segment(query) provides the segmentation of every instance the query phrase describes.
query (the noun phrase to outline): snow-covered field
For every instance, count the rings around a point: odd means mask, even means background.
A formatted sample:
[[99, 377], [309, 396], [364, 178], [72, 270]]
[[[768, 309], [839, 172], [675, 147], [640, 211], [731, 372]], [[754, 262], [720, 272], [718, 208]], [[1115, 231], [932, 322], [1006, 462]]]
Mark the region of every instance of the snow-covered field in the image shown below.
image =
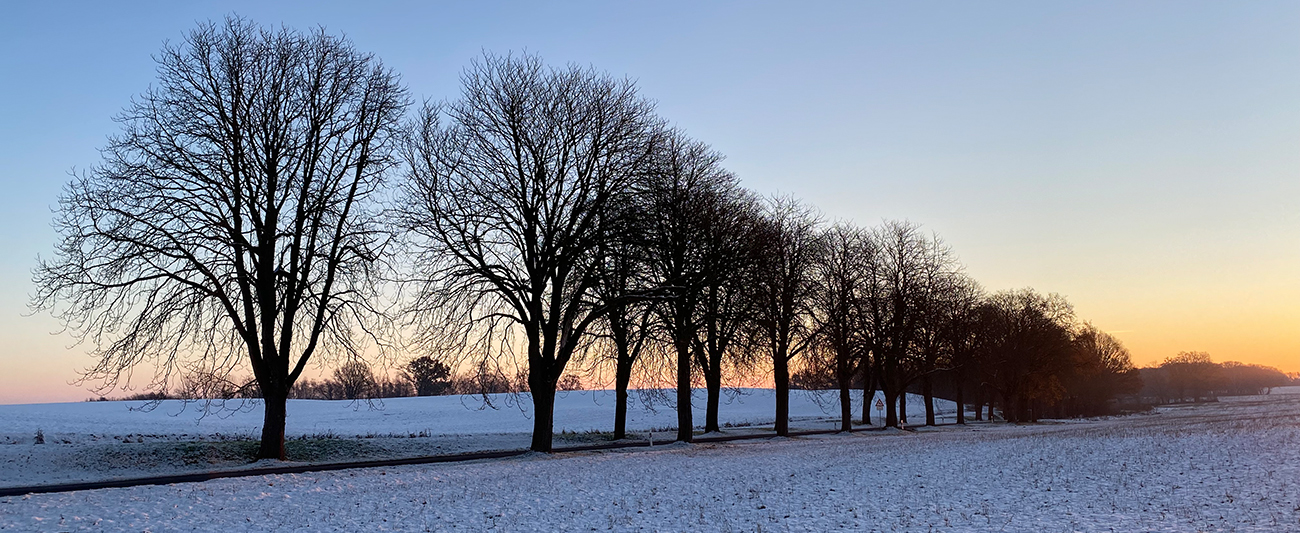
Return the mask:
[[[0, 487], [171, 474], [247, 467], [262, 425], [262, 405], [237, 401], [203, 411], [200, 404], [166, 401], [150, 410], [141, 410], [142, 402], [91, 402], [0, 406]], [[390, 399], [372, 402], [293, 400], [289, 402], [287, 428], [291, 461], [320, 462], [392, 458], [459, 452], [528, 448], [532, 426], [531, 414], [518, 405], [530, 406], [527, 396], [493, 395], [494, 408], [486, 407], [480, 398], [455, 396]], [[557, 445], [589, 443], [607, 436], [590, 433], [612, 431], [615, 399], [612, 391], [571, 391], [558, 394], [556, 410]], [[724, 396], [719, 421], [731, 431], [743, 431], [745, 426], [770, 426], [774, 418], [774, 395], [771, 389], [743, 389]], [[830, 417], [839, 413], [835, 393], [791, 392], [792, 427], [799, 429], [836, 429]], [[660, 441], [675, 434], [676, 416], [673, 408], [634, 400], [629, 410], [628, 430], [637, 438], [650, 438], [649, 432], [658, 429]], [[913, 420], [924, 419], [921, 398], [912, 396], [908, 405]], [[935, 400], [939, 411], [951, 420], [955, 407], [951, 401]], [[693, 402], [696, 423], [704, 423], [703, 395]], [[37, 431], [42, 433], [45, 444], [33, 445]], [[860, 391], [853, 404], [859, 410]]]
[[630, 451], [524, 456], [505, 460], [215, 480], [199, 483], [0, 498], [0, 529], [51, 531], [84, 530], [174, 531], [342, 531], [375, 530], [432, 531], [820, 531], [838, 529], [864, 531], [1300, 531], [1300, 390], [1293, 389], [1266, 396], [1224, 399], [1221, 403], [1163, 408], [1149, 415], [1025, 425], [981, 424], [927, 428], [915, 433], [893, 431], [697, 445], [673, 445]]

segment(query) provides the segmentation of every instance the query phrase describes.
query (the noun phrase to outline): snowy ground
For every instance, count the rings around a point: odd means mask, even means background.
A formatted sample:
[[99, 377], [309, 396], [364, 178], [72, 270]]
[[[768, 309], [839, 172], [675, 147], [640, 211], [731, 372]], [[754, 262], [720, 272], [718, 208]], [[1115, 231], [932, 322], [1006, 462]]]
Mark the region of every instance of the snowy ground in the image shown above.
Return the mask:
[[[262, 405], [232, 401], [205, 414], [200, 405], [168, 400], [150, 410], [139, 410], [144, 402], [91, 402], [0, 406], [0, 487], [246, 468], [256, 448], [252, 441], [260, 436]], [[526, 396], [495, 395], [492, 401], [497, 408], [485, 407], [480, 398], [456, 396], [390, 399], [373, 402], [290, 400], [286, 434], [290, 459], [296, 462], [326, 462], [393, 458], [461, 452], [528, 448], [533, 419], [516, 402], [530, 402]], [[611, 391], [573, 391], [558, 394], [556, 410], [557, 445], [585, 444], [610, 438], [613, 420], [614, 398]], [[719, 419], [728, 432], [744, 432], [758, 426], [769, 430], [774, 417], [774, 394], [770, 389], [745, 389], [724, 397]], [[791, 413], [795, 429], [834, 429], [831, 414], [838, 415], [837, 395], [792, 391]], [[633, 437], [670, 439], [676, 425], [676, 412], [666, 404], [648, 407], [646, 402], [634, 401], [629, 411], [628, 428]], [[936, 400], [938, 411], [952, 420], [955, 406], [950, 401]], [[923, 408], [919, 397], [910, 397], [909, 412], [923, 420]], [[703, 395], [694, 402], [696, 423], [704, 423]], [[45, 444], [33, 445], [37, 431], [42, 433]], [[854, 401], [855, 413], [860, 412], [860, 391]]]
[[670, 445], [646, 450], [526, 456], [506, 460], [216, 480], [200, 483], [0, 498], [0, 529], [51, 531], [83, 530], [182, 531], [346, 531], [369, 530], [442, 531], [820, 531], [836, 529], [863, 531], [1300, 531], [1300, 389], [1266, 396], [1228, 399], [1218, 404], [1165, 408], [1149, 415], [1017, 426], [1001, 424], [930, 428], [914, 433], [894, 431], [700, 445]]

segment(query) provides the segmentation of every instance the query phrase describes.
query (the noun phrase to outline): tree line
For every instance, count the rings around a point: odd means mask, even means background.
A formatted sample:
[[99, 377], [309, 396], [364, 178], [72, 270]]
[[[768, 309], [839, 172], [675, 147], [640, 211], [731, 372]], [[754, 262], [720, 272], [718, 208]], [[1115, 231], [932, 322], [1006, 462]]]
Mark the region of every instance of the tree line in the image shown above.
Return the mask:
[[[98, 362], [83, 375], [111, 389], [142, 363], [154, 369], [153, 386], [209, 387], [251, 369], [252, 380], [206, 394], [255, 394], [265, 402], [260, 458], [283, 458], [286, 399], [307, 395], [360, 397], [366, 387], [435, 394], [418, 372], [440, 374], [438, 390], [527, 390], [532, 403], [534, 451], [551, 450], [556, 390], [583, 386], [577, 375], [593, 368], [610, 370], [616, 392], [615, 437], [624, 437], [630, 387], [651, 382], [673, 390], [680, 441], [693, 439], [692, 391], [704, 388], [705, 431], [715, 431], [725, 384], [770, 373], [776, 395], [775, 430], [788, 435], [789, 388], [815, 383], [838, 390], [842, 429], [872, 422], [866, 401], [858, 417], [850, 409], [852, 390], [884, 392], [887, 427], [907, 420], [905, 393], [923, 395], [925, 424], [935, 424], [934, 397], [973, 407], [974, 416], [1019, 421], [1107, 413], [1115, 397], [1140, 390], [1142, 379], [1119, 340], [1078, 319], [1064, 297], [1025, 289], [989, 293], [969, 277], [947, 243], [913, 223], [889, 220], [871, 228], [826, 217], [794, 196], [765, 197], [743, 187], [716, 150], [673, 126], [631, 82], [588, 67], [547, 65], [535, 55], [483, 55], [462, 71], [460, 96], [415, 108], [398, 74], [341, 36], [264, 27], [234, 16], [220, 23], [204, 23], [158, 55], [158, 81], [124, 110], [99, 164], [74, 177], [61, 198], [54, 225], [61, 237], [55, 256], [36, 267], [34, 308], [50, 310], [87, 345]], [[403, 368], [408, 379], [377, 378], [362, 361], [397, 359], [407, 352], [421, 355]], [[333, 363], [334, 379], [317, 382], [302, 378], [309, 361]]]
[[1154, 404], [1207, 401], [1216, 400], [1218, 396], [1248, 395], [1268, 394], [1273, 388], [1300, 382], [1300, 376], [1289, 376], [1275, 368], [1231, 361], [1216, 364], [1207, 352], [1181, 352], [1152, 367], [1140, 369], [1143, 386], [1137, 395], [1140, 402]]

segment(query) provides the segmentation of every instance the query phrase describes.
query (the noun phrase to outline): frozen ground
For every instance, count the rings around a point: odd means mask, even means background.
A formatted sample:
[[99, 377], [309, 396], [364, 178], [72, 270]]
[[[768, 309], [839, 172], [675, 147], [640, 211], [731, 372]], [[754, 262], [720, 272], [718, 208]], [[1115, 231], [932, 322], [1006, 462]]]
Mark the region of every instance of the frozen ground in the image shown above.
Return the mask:
[[[252, 440], [260, 436], [262, 405], [234, 401], [205, 414], [200, 405], [168, 400], [150, 410], [139, 410], [144, 402], [91, 402], [0, 406], [0, 486], [17, 486], [229, 469], [247, 467], [256, 448]], [[323, 462], [404, 457], [458, 452], [528, 448], [533, 419], [515, 403], [528, 397], [497, 395], [492, 399], [498, 410], [485, 406], [480, 398], [456, 396], [390, 399], [373, 402], [291, 400], [288, 409], [287, 436], [290, 459], [299, 462]], [[609, 438], [613, 420], [614, 398], [611, 391], [577, 391], [559, 393], [556, 409], [557, 445], [592, 443]], [[724, 397], [719, 419], [729, 432], [751, 431], [753, 426], [772, 426], [775, 399], [771, 389], [747, 389]], [[792, 391], [791, 413], [795, 429], [835, 429], [828, 413], [839, 414], [835, 395]], [[629, 410], [628, 428], [634, 438], [649, 438], [653, 429], [662, 434], [657, 439], [671, 438], [676, 422], [675, 410], [663, 404], [652, 408], [636, 400]], [[909, 408], [914, 420], [924, 415], [920, 397], [910, 397]], [[952, 420], [954, 403], [938, 399], [938, 410]], [[703, 395], [694, 402], [696, 422], [704, 422]], [[33, 445], [37, 430], [41, 431], [46, 444]]]
[[431, 531], [827, 531], [1021, 531], [1039, 533], [1085, 531], [1300, 531], [1300, 389], [1262, 397], [1235, 398], [1216, 404], [1166, 408], [1149, 415], [1017, 426], [997, 424], [928, 429], [915, 433], [893, 431], [703, 445], [672, 445], [634, 451], [526, 456], [507, 460], [217, 480], [201, 483], [0, 498], [0, 529], [29, 530], [233, 531], [343, 531], [376, 530]]

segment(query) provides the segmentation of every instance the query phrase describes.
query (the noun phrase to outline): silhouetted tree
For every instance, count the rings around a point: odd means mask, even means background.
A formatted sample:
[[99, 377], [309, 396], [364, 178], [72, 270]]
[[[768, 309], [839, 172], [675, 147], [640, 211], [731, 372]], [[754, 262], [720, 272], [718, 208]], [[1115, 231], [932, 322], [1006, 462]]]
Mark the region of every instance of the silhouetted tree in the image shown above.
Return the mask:
[[[957, 406], [956, 423], [962, 424], [966, 423], [965, 412], [966, 397], [965, 393], [970, 385], [973, 377], [978, 377], [978, 357], [981, 335], [978, 309], [984, 297], [982, 290], [974, 280], [966, 276], [960, 276], [954, 283], [945, 301], [945, 316], [939, 327], [940, 342], [945, 353], [953, 390], [953, 400]], [[977, 418], [979, 410], [977, 405]]]
[[375, 270], [389, 237], [376, 215], [375, 194], [393, 163], [394, 138], [409, 98], [396, 75], [342, 37], [259, 27], [246, 19], [228, 18], [223, 24], [205, 23], [156, 56], [158, 80], [117, 118], [123, 129], [102, 151], [104, 161], [67, 185], [53, 226], [62, 238], [55, 258], [36, 268], [34, 307], [52, 310], [81, 340], [92, 342], [99, 362], [85, 374], [112, 387], [141, 362], [157, 368], [155, 382], [161, 389], [184, 362], [198, 360], [217, 377], [229, 374], [246, 357], [265, 400], [265, 418], [258, 458], [284, 458], [285, 401], [308, 361], [320, 351], [360, 356], [363, 342], [381, 327], [383, 311], [375, 305]]
[[889, 221], [872, 230], [871, 237], [876, 251], [866, 265], [867, 272], [863, 308], [867, 344], [872, 354], [875, 373], [886, 403], [886, 426], [897, 427], [901, 418], [905, 420], [905, 389], [918, 375], [914, 344], [921, 317], [930, 245], [918, 225], [906, 222]]
[[1063, 400], [1063, 416], [1092, 416], [1111, 413], [1110, 402], [1119, 396], [1137, 393], [1142, 387], [1141, 377], [1133, 365], [1128, 351], [1119, 340], [1089, 324], [1085, 323], [1074, 336], [1073, 343], [1074, 348], [1072, 366], [1062, 373], [1066, 396]]
[[784, 436], [789, 434], [789, 382], [790, 361], [812, 346], [817, 332], [813, 317], [816, 288], [814, 268], [822, 258], [824, 247], [818, 227], [819, 219], [812, 209], [789, 197], [773, 198], [766, 206], [754, 241], [759, 249], [757, 274], [754, 285], [756, 303], [754, 315], [759, 338], [772, 363], [776, 399], [775, 428], [777, 435]]
[[[818, 340], [830, 357], [835, 383], [839, 390], [841, 431], [850, 431], [852, 426], [851, 391], [854, 376], [860, 373], [869, 381], [870, 359], [865, 338], [864, 291], [869, 270], [866, 265], [871, 260], [875, 250], [866, 232], [846, 222], [840, 222], [823, 231], [824, 252], [812, 266], [812, 281], [814, 285], [811, 307], [811, 316], [819, 333]], [[864, 389], [864, 404], [870, 404], [870, 397]], [[869, 423], [869, 412], [864, 408], [864, 423]]]
[[936, 375], [952, 365], [952, 355], [947, 335], [963, 306], [967, 304], [970, 297], [970, 285], [950, 247], [937, 237], [933, 235], [924, 241], [919, 260], [916, 264], [919, 274], [911, 297], [916, 316], [911, 351], [910, 361], [915, 369], [915, 379], [920, 381], [925, 415], [925, 424], [932, 426], [936, 424], [933, 383]]
[[[634, 369], [651, 342], [654, 326], [653, 301], [629, 298], [630, 295], [653, 295], [658, 288], [650, 273], [645, 257], [646, 244], [643, 238], [643, 227], [648, 208], [644, 203], [644, 194], [642, 198], [610, 208], [622, 211], [611, 217], [610, 237], [602, 240], [601, 261], [594, 266], [598, 271], [598, 280], [593, 290], [597, 300], [608, 307], [597, 335], [606, 342], [597, 349], [602, 349], [606, 359], [614, 365], [616, 398], [614, 428], [614, 439], [625, 438], [630, 385]], [[658, 291], [661, 301], [672, 291]]]
[[448, 340], [473, 357], [513, 356], [515, 344], [527, 360], [527, 382], [534, 408], [533, 451], [551, 451], [555, 397], [557, 383], [590, 329], [609, 309], [610, 302], [599, 302], [592, 294], [599, 277], [603, 240], [610, 237], [612, 206], [631, 201], [639, 168], [648, 162], [652, 134], [658, 130], [651, 103], [637, 95], [632, 82], [578, 67], [550, 69], [537, 56], [487, 56], [473, 63], [462, 75], [463, 92], [459, 100], [443, 105], [426, 105], [413, 129], [406, 153], [410, 169], [401, 219], [417, 238], [419, 298], [413, 309], [423, 327], [422, 344], [446, 346]]
[[360, 361], [351, 361], [336, 368], [333, 374], [335, 379], [341, 387], [344, 399], [352, 400], [373, 397], [375, 392], [376, 380], [372, 371], [368, 365]]
[[670, 298], [656, 302], [653, 308], [671, 348], [676, 368], [676, 397], [678, 420], [677, 441], [689, 442], [694, 438], [691, 404], [693, 352], [701, 327], [700, 320], [704, 286], [708, 275], [708, 255], [712, 217], [725, 210], [739, 189], [735, 176], [721, 167], [722, 156], [704, 144], [690, 139], [679, 132], [671, 132], [655, 152], [654, 169], [644, 180], [644, 200], [646, 207], [643, 226], [645, 264], [655, 285], [669, 291]]
[[1189, 399], [1196, 401], [1207, 398], [1213, 398], [1215, 392], [1225, 385], [1222, 368], [1213, 362], [1209, 354], [1205, 352], [1179, 352], [1176, 356], [1167, 358], [1159, 367], [1167, 374], [1169, 386], [1174, 393], [1172, 397], [1177, 401]]
[[1261, 365], [1230, 361], [1220, 364], [1225, 384], [1224, 395], [1251, 395], [1268, 394], [1271, 388], [1284, 386], [1289, 384], [1290, 379], [1278, 369]]
[[1068, 302], [1057, 294], [1042, 295], [1030, 289], [1003, 291], [991, 296], [981, 308], [984, 323], [981, 361], [986, 383], [1001, 396], [1004, 416], [1010, 422], [1034, 421], [1039, 413], [1031, 408], [1034, 404], [1056, 402], [1065, 393], [1059, 376], [1070, 366], [1073, 312]]
[[704, 378], [706, 389], [706, 432], [720, 431], [719, 413], [724, 371], [729, 365], [743, 370], [754, 362], [747, 356], [752, 352], [741, 345], [743, 335], [752, 321], [756, 303], [754, 289], [762, 252], [756, 244], [761, 235], [757, 200], [744, 189], [735, 189], [721, 201], [711, 205], [701, 218], [703, 229], [701, 245], [698, 255], [701, 260], [696, 336], [692, 343], [695, 362]]
[[581, 380], [577, 375], [571, 374], [566, 374], [558, 381], [557, 386], [558, 390], [563, 391], [580, 391], [585, 389], [585, 388]]
[[445, 394], [449, 389], [451, 384], [450, 380], [451, 374], [450, 368], [444, 363], [428, 356], [421, 356], [410, 361], [405, 365], [403, 377], [411, 383], [417, 396], [433, 396]]

